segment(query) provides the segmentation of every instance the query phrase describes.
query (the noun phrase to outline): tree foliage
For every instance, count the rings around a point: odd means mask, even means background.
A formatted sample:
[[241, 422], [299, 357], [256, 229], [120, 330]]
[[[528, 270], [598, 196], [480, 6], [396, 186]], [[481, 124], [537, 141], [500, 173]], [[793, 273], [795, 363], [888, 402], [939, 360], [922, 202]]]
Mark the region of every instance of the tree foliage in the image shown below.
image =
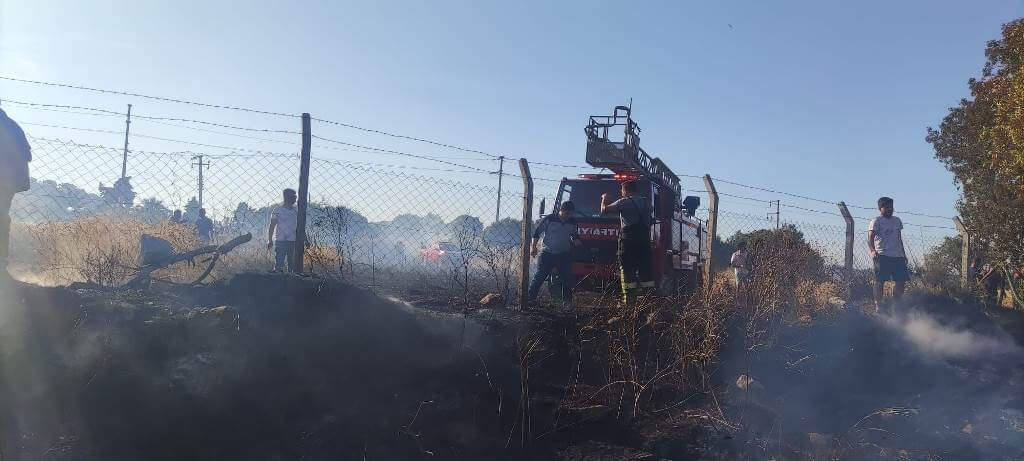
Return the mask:
[[501, 221], [494, 222], [487, 226], [484, 232], [484, 238], [487, 243], [494, 246], [501, 247], [510, 248], [519, 246], [521, 242], [521, 221], [510, 218], [503, 218]]
[[479, 218], [467, 215], [460, 215], [448, 224], [448, 232], [451, 239], [455, 239], [460, 236], [469, 235], [478, 236], [482, 234], [484, 227], [480, 219]]
[[134, 214], [144, 221], [150, 223], [155, 223], [166, 220], [170, 217], [172, 212], [163, 204], [163, 202], [155, 198], [147, 198], [142, 201], [142, 203], [133, 210]]
[[126, 207], [131, 207], [136, 196], [130, 181], [132, 177], [122, 177], [115, 181], [111, 187], [107, 187], [101, 182], [98, 187], [101, 198], [107, 203], [113, 205], [115, 204]]
[[935, 284], [954, 286], [960, 280], [962, 269], [962, 251], [963, 243], [961, 237], [945, 237], [941, 243], [930, 249], [924, 257], [924, 263], [921, 269], [921, 275], [925, 280]]
[[766, 261], [785, 254], [800, 256], [798, 260], [790, 261], [800, 265], [792, 268], [794, 272], [800, 272], [818, 277], [824, 274], [825, 262], [819, 251], [810, 246], [801, 231], [791, 224], [787, 224], [778, 229], [762, 229], [744, 233], [738, 231], [724, 241], [716, 237], [713, 243], [713, 268], [717, 270], [728, 268], [731, 256], [736, 250], [740, 242], [747, 242], [748, 262], [753, 265], [755, 261]]
[[191, 197], [184, 207], [183, 218], [184, 222], [193, 223], [198, 219], [198, 214], [200, 207], [199, 203], [196, 197]]
[[927, 141], [932, 144], [936, 156], [953, 174], [962, 192], [957, 208], [974, 239], [993, 261], [1013, 260], [1018, 264], [1024, 257], [1024, 144], [1024, 35], [1024, 20], [1017, 20], [1003, 25], [1002, 38], [988, 42], [985, 53], [986, 59], [981, 78], [968, 80], [971, 98], [961, 100], [959, 105], [950, 109], [938, 129], [928, 128]]

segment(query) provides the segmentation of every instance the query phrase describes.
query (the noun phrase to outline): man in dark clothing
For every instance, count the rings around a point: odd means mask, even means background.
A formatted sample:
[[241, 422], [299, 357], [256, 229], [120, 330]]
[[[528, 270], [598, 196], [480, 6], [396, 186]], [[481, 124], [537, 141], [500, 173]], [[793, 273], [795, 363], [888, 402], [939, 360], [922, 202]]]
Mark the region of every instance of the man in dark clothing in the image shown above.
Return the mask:
[[214, 225], [213, 221], [207, 216], [205, 208], [199, 208], [199, 216], [196, 221], [195, 228], [200, 244], [204, 246], [210, 244]]
[[982, 275], [979, 280], [985, 291], [984, 304], [988, 307], [999, 307], [1002, 303], [1004, 282], [1002, 273], [997, 266], [986, 264], [983, 268]]
[[10, 220], [10, 210], [15, 193], [29, 190], [29, 174], [28, 165], [32, 159], [30, 147], [22, 129], [0, 109], [0, 279], [10, 279], [7, 269], [9, 254], [11, 218]]
[[652, 271], [652, 256], [650, 236], [651, 211], [646, 198], [638, 194], [638, 185], [636, 181], [626, 181], [621, 184], [621, 199], [610, 204], [607, 203], [608, 195], [604, 193], [601, 198], [601, 214], [618, 213], [620, 218], [620, 228], [618, 244], [618, 254], [621, 272], [620, 276], [624, 303], [629, 303], [631, 297], [635, 297], [636, 290], [651, 291], [655, 288]]
[[[558, 269], [561, 286], [563, 305], [571, 305], [573, 285], [571, 251], [572, 247], [580, 244], [576, 221], [572, 217], [576, 207], [570, 200], [562, 203], [557, 214], [549, 215], [543, 218], [534, 231], [531, 252], [532, 256], [537, 257], [539, 252], [538, 267], [528, 291], [528, 299], [531, 305], [535, 302], [540, 288], [554, 268]], [[542, 241], [543, 249], [539, 250], [538, 246]]]

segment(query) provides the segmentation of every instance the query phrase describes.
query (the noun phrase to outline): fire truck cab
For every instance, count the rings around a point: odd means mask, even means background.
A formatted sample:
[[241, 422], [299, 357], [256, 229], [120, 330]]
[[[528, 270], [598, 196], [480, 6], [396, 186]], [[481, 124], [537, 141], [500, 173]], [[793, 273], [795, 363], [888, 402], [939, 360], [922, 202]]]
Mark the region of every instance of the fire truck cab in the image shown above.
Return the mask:
[[[699, 197], [682, 197], [679, 179], [660, 159], [650, 157], [639, 145], [639, 128], [632, 119], [630, 107], [617, 106], [612, 116], [591, 116], [585, 130], [587, 137], [587, 163], [595, 167], [610, 170], [611, 174], [582, 174], [575, 178], [562, 178], [552, 211], [556, 213], [561, 203], [570, 200], [574, 203], [582, 246], [573, 249], [573, 275], [581, 288], [600, 289], [618, 281], [619, 272], [616, 252], [620, 220], [617, 215], [600, 216], [601, 194], [608, 194], [609, 203], [620, 198], [620, 188], [623, 181], [638, 181], [639, 194], [647, 200], [651, 216], [652, 270], [660, 295], [687, 295], [699, 287], [703, 264], [701, 247], [702, 223], [693, 216], [700, 203]], [[625, 133], [622, 141], [609, 139], [609, 134], [620, 129]]]

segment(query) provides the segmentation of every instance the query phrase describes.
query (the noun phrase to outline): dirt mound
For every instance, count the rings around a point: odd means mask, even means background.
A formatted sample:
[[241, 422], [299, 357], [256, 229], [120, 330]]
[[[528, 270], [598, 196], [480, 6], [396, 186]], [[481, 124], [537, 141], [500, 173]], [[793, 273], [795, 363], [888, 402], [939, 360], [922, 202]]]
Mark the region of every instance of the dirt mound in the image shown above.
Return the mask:
[[6, 372], [0, 375], [0, 406], [12, 409], [0, 419], [0, 458], [94, 459], [364, 459], [415, 459], [429, 452], [447, 451], [439, 460], [453, 456], [468, 460], [504, 450], [511, 417], [518, 400], [519, 372], [500, 345], [515, 343], [472, 320], [423, 313], [348, 286], [294, 277], [245, 274], [219, 287], [193, 290], [178, 289], [155, 295], [138, 292], [106, 293], [23, 287], [21, 299], [4, 308], [2, 363]]

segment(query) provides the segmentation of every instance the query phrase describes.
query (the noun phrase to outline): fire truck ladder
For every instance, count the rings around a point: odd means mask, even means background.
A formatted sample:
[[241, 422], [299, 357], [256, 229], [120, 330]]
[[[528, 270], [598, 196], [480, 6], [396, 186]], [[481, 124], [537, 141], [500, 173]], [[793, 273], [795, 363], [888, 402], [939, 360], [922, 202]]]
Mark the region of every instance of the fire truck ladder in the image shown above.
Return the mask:
[[[668, 188], [674, 192], [677, 201], [681, 199], [680, 179], [667, 165], [658, 158], [652, 157], [639, 146], [639, 133], [642, 129], [631, 119], [631, 108], [624, 106], [616, 106], [612, 116], [590, 116], [585, 131], [588, 139], [587, 148], [587, 163], [595, 167], [608, 169], [618, 174], [642, 174], [659, 186]], [[625, 134], [622, 142], [612, 141], [609, 137], [609, 131], [621, 126]]]

